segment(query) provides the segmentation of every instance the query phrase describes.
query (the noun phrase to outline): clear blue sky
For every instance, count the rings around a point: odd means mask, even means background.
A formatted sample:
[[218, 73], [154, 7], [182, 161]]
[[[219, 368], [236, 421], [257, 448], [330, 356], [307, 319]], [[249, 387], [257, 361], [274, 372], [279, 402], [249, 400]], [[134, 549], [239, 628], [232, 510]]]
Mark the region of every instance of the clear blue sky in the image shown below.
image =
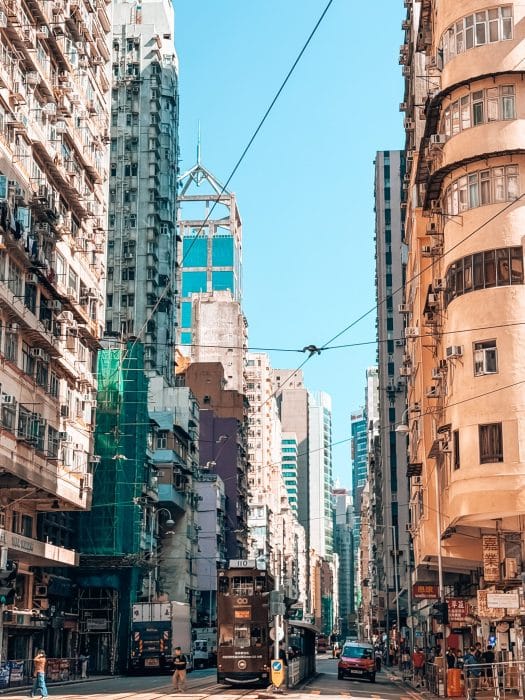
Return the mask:
[[[335, 1], [229, 188], [236, 193], [243, 224], [244, 248], [244, 309], [249, 322], [249, 346], [296, 348], [324, 343], [374, 304], [374, 238], [373, 162], [376, 151], [403, 147], [402, 116], [397, 109], [403, 98], [398, 56], [403, 37], [400, 27], [404, 15], [403, 0], [377, 0], [373, 2]], [[197, 124], [200, 119], [202, 136], [202, 163], [224, 183], [328, 0], [175, 0], [176, 46], [180, 63], [180, 102], [181, 172], [195, 163]], [[314, 357], [304, 368], [307, 388], [329, 392], [333, 401], [333, 441], [342, 440], [350, 436], [350, 413], [364, 402], [365, 367], [375, 363], [375, 345], [333, 351]], [[334, 475], [342, 486], [351, 486], [349, 442], [334, 448]], [[375, 312], [336, 341], [346, 343], [375, 340]], [[297, 367], [305, 355], [271, 352], [273, 367]]]

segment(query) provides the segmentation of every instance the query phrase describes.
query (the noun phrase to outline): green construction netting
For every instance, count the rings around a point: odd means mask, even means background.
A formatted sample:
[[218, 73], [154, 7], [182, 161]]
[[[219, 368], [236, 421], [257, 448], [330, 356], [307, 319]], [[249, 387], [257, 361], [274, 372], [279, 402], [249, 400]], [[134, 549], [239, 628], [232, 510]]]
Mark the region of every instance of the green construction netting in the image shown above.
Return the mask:
[[148, 380], [144, 372], [143, 345], [129, 342], [125, 349], [104, 349], [99, 352], [97, 373], [98, 383], [96, 426], [95, 433], [95, 454], [100, 455], [100, 462], [94, 466], [92, 510], [80, 516], [80, 547], [83, 554], [114, 556], [135, 554], [140, 551], [142, 507], [138, 501], [147, 477], [147, 444], [149, 420], [147, 403], [148, 391]]

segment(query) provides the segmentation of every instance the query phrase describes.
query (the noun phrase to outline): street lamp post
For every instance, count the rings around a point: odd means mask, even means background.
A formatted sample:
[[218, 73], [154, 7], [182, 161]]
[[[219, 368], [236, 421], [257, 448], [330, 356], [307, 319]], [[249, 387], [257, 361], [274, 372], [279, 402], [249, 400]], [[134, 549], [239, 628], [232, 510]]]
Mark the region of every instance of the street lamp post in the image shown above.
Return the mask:
[[[168, 514], [168, 517], [164, 523], [168, 528], [165, 534], [174, 534], [171, 529], [175, 524], [170, 511], [168, 508], [161, 507], [153, 510], [151, 517], [150, 540], [150, 562], [153, 556], [153, 546], [155, 531], [155, 524], [157, 523], [158, 528], [158, 515], [163, 512]], [[153, 582], [153, 572], [151, 566], [148, 573], [148, 602], [152, 602]]]
[[394, 583], [396, 606], [396, 625], [397, 627], [396, 632], [398, 651], [398, 656], [400, 659], [400, 649], [399, 649], [401, 637], [400, 632], [400, 616], [399, 593], [399, 586], [398, 577], [399, 565], [397, 543], [396, 525], [391, 525], [393, 536], [392, 540], [394, 559]]

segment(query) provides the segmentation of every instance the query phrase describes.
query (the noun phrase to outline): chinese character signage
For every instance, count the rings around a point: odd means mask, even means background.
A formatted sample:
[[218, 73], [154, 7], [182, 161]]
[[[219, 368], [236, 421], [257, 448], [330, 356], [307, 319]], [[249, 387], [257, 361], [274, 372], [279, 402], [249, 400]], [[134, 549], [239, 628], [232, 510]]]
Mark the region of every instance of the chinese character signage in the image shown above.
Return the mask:
[[480, 618], [493, 619], [495, 620], [503, 618], [505, 615], [505, 608], [493, 608], [488, 606], [487, 598], [489, 591], [485, 590], [477, 590], [477, 603], [478, 609], [477, 613]]
[[519, 596], [517, 591], [508, 593], [495, 591], [497, 592], [487, 592], [487, 608], [503, 608], [515, 610], [519, 609]]
[[486, 582], [496, 582], [500, 580], [500, 563], [499, 540], [498, 535], [484, 535], [482, 539], [483, 543], [483, 562], [484, 578]]
[[448, 616], [450, 624], [454, 626], [454, 623], [464, 623], [467, 615], [469, 614], [469, 606], [467, 600], [458, 598], [447, 598], [446, 601], [448, 605]]
[[439, 597], [438, 592], [438, 585], [431, 583], [426, 583], [423, 582], [419, 583], [415, 583], [413, 586], [413, 599], [436, 599]]

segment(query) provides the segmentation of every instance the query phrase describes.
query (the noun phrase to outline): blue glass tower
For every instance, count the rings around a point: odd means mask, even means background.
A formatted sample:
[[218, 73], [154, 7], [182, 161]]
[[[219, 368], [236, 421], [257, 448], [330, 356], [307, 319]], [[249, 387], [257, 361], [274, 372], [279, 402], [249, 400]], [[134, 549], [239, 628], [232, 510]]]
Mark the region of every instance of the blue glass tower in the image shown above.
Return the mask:
[[229, 192], [200, 162], [200, 149], [198, 148], [196, 165], [179, 177], [178, 215], [178, 235], [182, 243], [179, 261], [180, 273], [180, 311], [178, 327], [178, 345], [188, 345], [192, 344], [192, 298], [195, 294], [218, 291], [230, 291], [234, 301], [242, 302], [242, 225], [234, 194]]
[[[367, 441], [367, 420], [365, 411], [362, 410], [351, 415], [351, 447], [352, 469], [352, 498], [354, 515], [353, 532], [354, 563], [359, 562], [359, 551], [361, 520], [360, 514], [361, 502], [361, 495], [367, 479], [367, 456], [368, 452]], [[358, 586], [355, 587], [355, 600], [356, 610], [359, 604], [360, 591]]]

